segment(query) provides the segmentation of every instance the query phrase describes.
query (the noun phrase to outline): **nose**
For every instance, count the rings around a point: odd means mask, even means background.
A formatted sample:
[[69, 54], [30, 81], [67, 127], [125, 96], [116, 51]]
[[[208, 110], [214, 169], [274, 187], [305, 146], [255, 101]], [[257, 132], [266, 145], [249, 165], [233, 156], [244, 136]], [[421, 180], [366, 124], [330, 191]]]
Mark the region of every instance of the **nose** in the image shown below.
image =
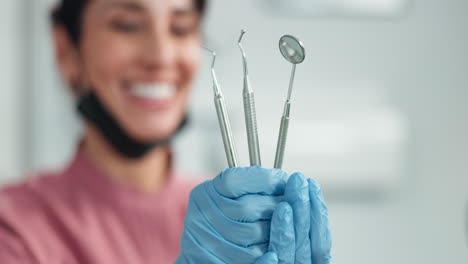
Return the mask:
[[163, 29], [154, 29], [148, 34], [147, 34], [142, 54], [141, 60], [145, 69], [152, 71], [156, 69], [161, 69], [168, 68], [174, 65], [176, 61], [176, 48], [170, 37], [168, 32]]

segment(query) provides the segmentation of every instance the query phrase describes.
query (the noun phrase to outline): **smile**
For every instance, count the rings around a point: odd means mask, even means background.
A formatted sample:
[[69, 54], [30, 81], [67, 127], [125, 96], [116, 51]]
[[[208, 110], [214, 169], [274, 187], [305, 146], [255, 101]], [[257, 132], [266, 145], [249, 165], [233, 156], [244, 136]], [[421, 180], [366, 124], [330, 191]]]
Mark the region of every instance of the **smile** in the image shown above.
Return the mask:
[[144, 99], [155, 100], [168, 100], [174, 97], [177, 93], [177, 89], [175, 85], [171, 84], [157, 84], [151, 83], [153, 84], [135, 84], [131, 86], [129, 90], [130, 94], [136, 97]]

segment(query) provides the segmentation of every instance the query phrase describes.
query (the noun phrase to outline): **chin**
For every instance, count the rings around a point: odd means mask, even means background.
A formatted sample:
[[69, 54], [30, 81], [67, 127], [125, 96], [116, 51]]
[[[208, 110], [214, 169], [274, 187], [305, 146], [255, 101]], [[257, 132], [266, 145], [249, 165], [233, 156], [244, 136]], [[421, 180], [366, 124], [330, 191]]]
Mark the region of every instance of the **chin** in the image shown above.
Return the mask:
[[140, 125], [133, 129], [130, 133], [133, 138], [139, 141], [151, 141], [162, 140], [169, 137], [174, 133], [180, 123], [175, 123], [171, 122], [171, 124], [167, 123], [162, 123], [158, 125], [153, 124], [145, 126]]

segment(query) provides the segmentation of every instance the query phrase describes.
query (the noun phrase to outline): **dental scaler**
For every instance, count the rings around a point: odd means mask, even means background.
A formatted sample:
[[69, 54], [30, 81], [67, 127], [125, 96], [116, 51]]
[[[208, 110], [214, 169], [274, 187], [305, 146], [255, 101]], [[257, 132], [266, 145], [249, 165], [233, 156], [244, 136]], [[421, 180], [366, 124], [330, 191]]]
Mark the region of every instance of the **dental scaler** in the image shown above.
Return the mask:
[[212, 54], [213, 58], [211, 68], [211, 73], [213, 81], [214, 102], [218, 118], [218, 120], [223, 140], [227, 161], [229, 167], [238, 167], [237, 153], [234, 146], [232, 133], [227, 110], [225, 103], [224, 98], [222, 94], [216, 77], [215, 69], [214, 69], [216, 57], [216, 53], [209, 49], [205, 47], [203, 48], [208, 51]]

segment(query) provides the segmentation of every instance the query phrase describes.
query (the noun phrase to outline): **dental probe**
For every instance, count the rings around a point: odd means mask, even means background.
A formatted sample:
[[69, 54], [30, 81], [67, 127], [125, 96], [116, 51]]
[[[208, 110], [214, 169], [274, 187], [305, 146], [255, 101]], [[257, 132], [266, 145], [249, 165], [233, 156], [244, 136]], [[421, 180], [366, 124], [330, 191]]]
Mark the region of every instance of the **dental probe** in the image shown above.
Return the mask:
[[243, 37], [246, 32], [245, 30], [242, 30], [238, 41], [238, 45], [242, 54], [243, 62], [244, 77], [243, 98], [245, 118], [249, 151], [250, 163], [252, 166], [255, 165], [261, 166], [261, 161], [257, 127], [256, 112], [254, 97], [254, 93], [250, 85], [249, 77], [248, 73], [247, 62], [246, 54], [243, 47], [241, 43]]

